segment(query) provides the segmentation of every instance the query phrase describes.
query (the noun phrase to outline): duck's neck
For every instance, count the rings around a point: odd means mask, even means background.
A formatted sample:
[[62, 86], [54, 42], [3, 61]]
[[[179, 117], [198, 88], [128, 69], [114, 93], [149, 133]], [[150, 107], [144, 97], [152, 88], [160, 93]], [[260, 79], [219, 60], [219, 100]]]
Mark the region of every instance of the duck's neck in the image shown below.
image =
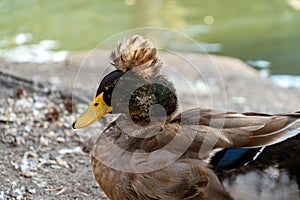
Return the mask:
[[[177, 108], [177, 99], [173, 85], [162, 76], [155, 77], [150, 80], [146, 80], [137, 76], [135, 77], [131, 76], [129, 77], [125, 77], [118, 81], [118, 86], [114, 89], [116, 89], [117, 98], [115, 98], [113, 93], [112, 103], [114, 108], [114, 113], [123, 113], [126, 115], [130, 116], [133, 121], [140, 125], [146, 125], [151, 122], [151, 117], [160, 118], [168, 118], [174, 113]], [[126, 85], [126, 87], [122, 86]]]

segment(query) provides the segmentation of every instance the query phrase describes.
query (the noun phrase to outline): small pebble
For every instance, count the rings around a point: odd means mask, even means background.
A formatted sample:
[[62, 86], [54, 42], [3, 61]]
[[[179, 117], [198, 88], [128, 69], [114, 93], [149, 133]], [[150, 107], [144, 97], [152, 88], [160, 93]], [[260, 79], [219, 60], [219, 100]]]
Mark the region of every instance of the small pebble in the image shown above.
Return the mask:
[[86, 163], [85, 160], [81, 159], [77, 161], [77, 162], [81, 164], [85, 164]]
[[61, 166], [57, 165], [51, 165], [51, 168], [56, 169], [61, 169]]
[[22, 196], [24, 195], [19, 195], [15, 198], [18, 200], [25, 200], [27, 199]]
[[62, 143], [65, 142], [65, 138], [61, 137], [57, 137], [55, 140], [58, 142]]
[[36, 174], [34, 173], [29, 171], [25, 171], [21, 173], [21, 175], [27, 178], [31, 178]]
[[73, 153], [73, 150], [71, 149], [60, 149], [58, 152], [58, 153], [63, 155], [66, 154]]
[[32, 194], [36, 194], [36, 189], [34, 188], [31, 189], [31, 188], [27, 190], [28, 192]]
[[42, 136], [40, 138], [40, 145], [43, 146], [48, 146], [49, 144], [49, 140]]
[[10, 113], [9, 120], [12, 121], [16, 121], [17, 117], [15, 113]]
[[79, 146], [75, 147], [73, 149], [74, 154], [75, 153], [83, 153], [82, 148]]
[[65, 123], [62, 125], [66, 128], [71, 128], [71, 123]]
[[43, 128], [45, 129], [49, 128], [49, 122], [47, 121], [43, 123]]
[[50, 137], [54, 137], [55, 136], [55, 132], [53, 131], [49, 131], [51, 132], [47, 133], [47, 136]]
[[31, 126], [27, 125], [24, 127], [24, 130], [27, 132], [31, 132]]
[[37, 109], [42, 109], [46, 107], [45, 103], [41, 102], [35, 102], [34, 104], [34, 108]]
[[56, 163], [61, 166], [65, 168], [69, 168], [69, 167], [66, 161], [65, 161], [61, 159], [56, 159]]

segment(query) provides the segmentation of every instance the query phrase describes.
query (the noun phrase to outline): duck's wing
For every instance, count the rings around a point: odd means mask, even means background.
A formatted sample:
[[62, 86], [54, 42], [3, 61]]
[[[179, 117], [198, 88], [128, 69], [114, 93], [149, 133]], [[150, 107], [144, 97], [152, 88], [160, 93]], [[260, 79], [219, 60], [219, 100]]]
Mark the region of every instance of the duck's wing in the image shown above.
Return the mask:
[[196, 131], [198, 140], [205, 140], [203, 139], [214, 140], [217, 136], [216, 146], [223, 148], [232, 148], [245, 147], [252, 148], [271, 145], [281, 142], [300, 133], [300, 113], [280, 114], [271, 115], [267, 114], [250, 112], [246, 113], [225, 112], [207, 109], [192, 109], [182, 113], [174, 118], [171, 122], [175, 123], [179, 123], [183, 126], [189, 126], [191, 130]]

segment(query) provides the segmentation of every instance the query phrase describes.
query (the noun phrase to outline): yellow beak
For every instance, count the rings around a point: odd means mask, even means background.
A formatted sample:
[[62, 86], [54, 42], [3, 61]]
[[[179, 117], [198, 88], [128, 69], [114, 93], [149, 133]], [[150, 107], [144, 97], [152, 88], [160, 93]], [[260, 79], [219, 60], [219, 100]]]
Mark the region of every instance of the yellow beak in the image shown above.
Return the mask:
[[101, 94], [95, 97], [94, 98], [87, 109], [82, 115], [77, 118], [75, 122], [74, 121], [72, 127], [75, 129], [82, 128], [87, 126], [91, 124], [102, 117], [106, 114], [112, 112], [112, 107], [107, 105], [104, 101], [103, 98], [103, 93], [101, 93]]

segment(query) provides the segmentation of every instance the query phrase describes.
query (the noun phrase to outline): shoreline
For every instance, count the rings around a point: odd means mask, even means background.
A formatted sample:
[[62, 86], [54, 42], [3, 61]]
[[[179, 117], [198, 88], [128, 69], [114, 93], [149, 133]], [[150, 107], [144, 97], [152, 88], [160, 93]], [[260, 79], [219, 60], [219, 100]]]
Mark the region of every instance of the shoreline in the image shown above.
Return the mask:
[[[300, 90], [293, 88], [286, 88], [280, 87], [273, 82], [271, 78], [262, 76], [259, 72], [237, 58], [213, 55], [186, 53], [173, 54], [161, 52], [161, 58], [164, 64], [163, 69], [164, 74], [175, 83], [178, 95], [183, 98], [184, 96], [193, 94], [194, 100], [201, 102], [202, 107], [210, 107], [218, 109], [223, 109], [241, 112], [249, 111], [266, 112], [292, 112], [298, 104], [300, 97]], [[58, 62], [34, 63], [27, 62], [23, 63], [5, 61], [4, 59], [0, 59], [0, 71], [18, 77], [37, 83], [41, 83], [51, 90], [59, 90], [68, 95], [82, 96], [82, 101], [88, 102], [92, 97], [101, 77], [113, 69], [109, 58], [110, 52], [105, 50], [99, 50], [91, 52], [81, 52], [70, 54], [64, 61]], [[183, 99], [183, 106], [189, 107], [198, 105], [191, 105], [194, 103]], [[190, 91], [186, 91], [183, 85], [191, 85]], [[0, 98], [6, 96], [0, 93]], [[219, 101], [227, 101], [225, 104]]]

